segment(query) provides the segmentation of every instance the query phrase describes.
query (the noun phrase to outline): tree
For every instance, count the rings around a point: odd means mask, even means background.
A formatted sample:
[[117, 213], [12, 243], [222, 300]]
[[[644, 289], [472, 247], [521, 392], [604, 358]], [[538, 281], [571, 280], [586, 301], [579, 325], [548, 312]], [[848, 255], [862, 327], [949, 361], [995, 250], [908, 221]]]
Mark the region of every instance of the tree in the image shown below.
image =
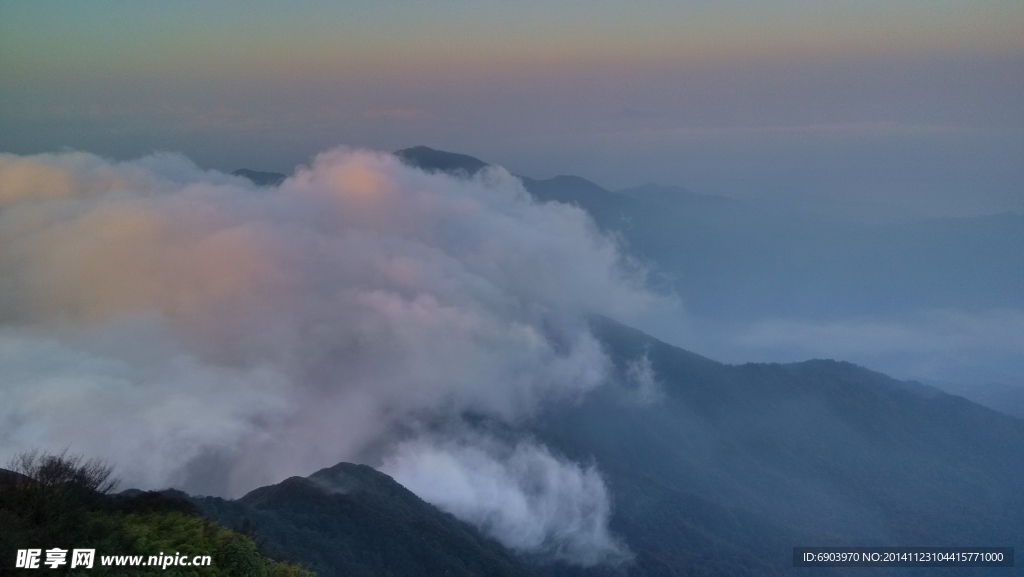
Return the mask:
[[25, 476], [49, 491], [64, 489], [79, 490], [108, 495], [119, 483], [118, 479], [112, 477], [113, 468], [100, 459], [85, 459], [82, 455], [68, 454], [66, 449], [59, 454], [41, 453], [37, 450], [26, 451], [11, 459], [9, 466], [13, 471]]

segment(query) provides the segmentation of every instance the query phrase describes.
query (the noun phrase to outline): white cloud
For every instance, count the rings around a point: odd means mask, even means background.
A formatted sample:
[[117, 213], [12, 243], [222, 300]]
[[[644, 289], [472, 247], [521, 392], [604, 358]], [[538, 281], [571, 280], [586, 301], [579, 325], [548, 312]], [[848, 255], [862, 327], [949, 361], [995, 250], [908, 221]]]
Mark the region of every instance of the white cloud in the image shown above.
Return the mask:
[[[579, 396], [604, 381], [609, 363], [585, 321], [590, 313], [623, 317], [642, 311], [656, 300], [644, 288], [643, 272], [624, 258], [614, 240], [600, 234], [582, 209], [558, 204], [535, 205], [516, 178], [497, 168], [471, 180], [412, 170], [388, 154], [336, 149], [322, 154], [273, 192], [260, 191], [236, 177], [201, 170], [180, 156], [162, 155], [117, 164], [83, 153], [0, 158], [0, 459], [30, 448], [69, 449], [113, 461], [127, 484], [148, 487], [169, 486], [229, 495], [355, 458], [423, 419], [455, 419], [466, 410], [514, 424], [549, 399]], [[504, 464], [555, 463], [565, 475], [544, 478], [538, 503], [554, 504], [576, 487], [588, 491], [590, 533], [605, 531], [608, 501], [596, 472], [558, 460], [535, 447]], [[575, 529], [548, 523], [538, 537], [518, 541], [525, 550], [535, 544], [567, 558], [594, 559], [569, 541], [552, 549], [550, 543]], [[475, 512], [463, 508], [463, 517], [478, 520]]]
[[588, 566], [600, 563], [617, 563], [629, 559], [628, 549], [609, 533], [610, 499], [603, 481], [594, 466], [583, 467], [556, 456], [542, 446], [523, 441], [513, 446], [475, 435], [467, 440], [422, 438], [400, 444], [384, 464], [383, 470], [425, 499], [458, 517], [469, 521], [513, 550], [543, 554]]

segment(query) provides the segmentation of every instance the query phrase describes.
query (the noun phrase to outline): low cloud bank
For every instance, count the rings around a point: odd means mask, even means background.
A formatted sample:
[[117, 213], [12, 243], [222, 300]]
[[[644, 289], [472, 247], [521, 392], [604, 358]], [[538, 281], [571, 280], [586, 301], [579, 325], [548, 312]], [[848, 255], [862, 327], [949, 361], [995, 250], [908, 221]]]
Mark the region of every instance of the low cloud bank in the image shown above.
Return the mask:
[[622, 562], [629, 558], [628, 549], [609, 533], [608, 523], [611, 512], [608, 492], [595, 466], [584, 467], [555, 456], [543, 446], [523, 441], [513, 446], [492, 439], [474, 438], [464, 439], [417, 439], [400, 444], [386, 460], [382, 469], [423, 498], [457, 517], [469, 521], [510, 548], [587, 565], [605, 562]]
[[[514, 424], [547, 401], [581, 395], [604, 382], [610, 364], [586, 324], [591, 312], [622, 318], [643, 311], [658, 300], [644, 289], [644, 276], [578, 207], [533, 203], [516, 178], [497, 168], [467, 180], [410, 169], [389, 154], [337, 149], [323, 153], [273, 191], [260, 190], [239, 178], [200, 169], [179, 155], [160, 155], [118, 164], [84, 153], [29, 156], [0, 155], [0, 460], [31, 447], [71, 450], [112, 461], [127, 484], [148, 488], [172, 485], [196, 492], [236, 495], [251, 488], [391, 447], [388, 467], [432, 501], [485, 528], [510, 546], [588, 564], [621, 556], [624, 550], [607, 532], [609, 497], [596, 470], [562, 460], [531, 443], [503, 448], [485, 436], [451, 439], [408, 436], [417, 422], [457, 419], [466, 411]], [[464, 482], [481, 485], [467, 497], [436, 483], [438, 472], [426, 464], [445, 459], [455, 464]]]
[[975, 311], [945, 309], [923, 311], [898, 318], [863, 318], [828, 320], [800, 319], [768, 319], [737, 327], [721, 327], [705, 331], [714, 338], [713, 354], [736, 361], [765, 360], [803, 360], [809, 358], [832, 358], [853, 361], [900, 377], [969, 383], [1012, 382], [1024, 371], [1024, 311], [1013, 309], [995, 309]]

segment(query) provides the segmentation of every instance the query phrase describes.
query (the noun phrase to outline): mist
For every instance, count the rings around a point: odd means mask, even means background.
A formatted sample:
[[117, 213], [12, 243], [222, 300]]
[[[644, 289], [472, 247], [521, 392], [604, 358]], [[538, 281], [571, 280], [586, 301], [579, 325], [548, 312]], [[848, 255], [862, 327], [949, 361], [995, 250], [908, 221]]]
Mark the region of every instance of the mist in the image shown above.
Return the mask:
[[[577, 206], [534, 203], [516, 178], [498, 167], [466, 180], [411, 169], [389, 154], [339, 148], [320, 154], [276, 189], [259, 189], [241, 178], [201, 169], [179, 155], [159, 154], [128, 162], [113, 162], [81, 152], [0, 158], [0, 460], [30, 448], [69, 450], [110, 461], [126, 485], [146, 489], [171, 486], [195, 493], [236, 496], [256, 487], [347, 460], [381, 466], [426, 498], [518, 550], [585, 564], [624, 558], [625, 549], [607, 530], [611, 498], [595, 466], [573, 463], [528, 440], [504, 444], [467, 426], [455, 437], [431, 429], [427, 424], [471, 414], [514, 426], [552, 400], [573, 400], [604, 384], [611, 365], [586, 323], [592, 313], [627, 319], [663, 304], [664, 299], [645, 288], [645, 272]], [[453, 477], [483, 488], [469, 495], [438, 479]]]
[[600, 563], [620, 563], [629, 560], [629, 549], [609, 532], [608, 525], [612, 510], [608, 491], [595, 465], [583, 466], [555, 456], [544, 446], [524, 441], [513, 446], [494, 439], [474, 437], [467, 439], [417, 439], [400, 444], [385, 461], [382, 470], [425, 499], [457, 517], [468, 520], [512, 549], [590, 566]]

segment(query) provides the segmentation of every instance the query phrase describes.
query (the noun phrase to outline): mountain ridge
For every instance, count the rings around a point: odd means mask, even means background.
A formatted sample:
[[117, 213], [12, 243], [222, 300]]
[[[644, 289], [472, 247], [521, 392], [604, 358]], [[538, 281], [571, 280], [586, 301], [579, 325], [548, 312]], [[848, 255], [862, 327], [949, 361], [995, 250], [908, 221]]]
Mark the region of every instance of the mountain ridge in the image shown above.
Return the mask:
[[[1018, 479], [1024, 477], [1024, 422], [920, 383], [898, 380], [848, 362], [821, 359], [792, 363], [724, 364], [658, 340], [610, 319], [596, 316], [591, 326], [614, 364], [609, 382], [581, 399], [551, 406], [530, 422], [514, 426], [508, 434], [534, 438], [572, 461], [595, 463], [604, 478], [614, 503], [610, 529], [630, 547], [634, 561], [622, 566], [577, 567], [516, 554], [405, 489], [396, 480], [368, 466], [343, 463], [253, 491], [234, 502], [210, 497], [193, 499], [205, 514], [229, 527], [249, 519], [272, 557], [294, 562], [305, 560], [324, 575], [383, 571], [379, 546], [395, 547], [396, 564], [413, 574], [426, 574], [418, 564], [425, 558], [438, 567], [498, 567], [488, 574], [529, 575], [780, 575], [792, 573], [792, 546], [927, 544], [952, 547], [976, 542], [1022, 547], [1024, 498], [1018, 491]], [[638, 396], [629, 372], [637, 359], [646, 359], [657, 388], [655, 403]], [[439, 541], [423, 541], [423, 533], [449, 535]]]
[[365, 465], [342, 462], [305, 477], [292, 476], [276, 484], [258, 488], [235, 500], [212, 497], [192, 497], [192, 502], [208, 517], [224, 525], [250, 527], [268, 555], [310, 567], [321, 576], [344, 575], [525, 575], [530, 572], [524, 562], [468, 525], [424, 501], [383, 473]]
[[[792, 359], [834, 355], [916, 380], [983, 385], [1017, 380], [1024, 370], [1024, 358], [1011, 343], [1024, 321], [1024, 258], [1024, 215], [1014, 213], [944, 218], [916, 218], [889, 214], [860, 217], [843, 207], [819, 203], [709, 197], [674, 187], [643, 185], [615, 193], [582, 178], [561, 176], [545, 180], [519, 177], [534, 200], [573, 203], [588, 212], [599, 229], [614, 236], [624, 250], [646, 266], [660, 289], [685, 296], [688, 328], [665, 322], [656, 329], [659, 335], [725, 359]], [[396, 151], [400, 157], [419, 149], [418, 164], [434, 172], [462, 163], [462, 176], [489, 165], [481, 159], [425, 147]], [[1019, 401], [990, 394], [968, 395], [994, 408], [1019, 406]]]

